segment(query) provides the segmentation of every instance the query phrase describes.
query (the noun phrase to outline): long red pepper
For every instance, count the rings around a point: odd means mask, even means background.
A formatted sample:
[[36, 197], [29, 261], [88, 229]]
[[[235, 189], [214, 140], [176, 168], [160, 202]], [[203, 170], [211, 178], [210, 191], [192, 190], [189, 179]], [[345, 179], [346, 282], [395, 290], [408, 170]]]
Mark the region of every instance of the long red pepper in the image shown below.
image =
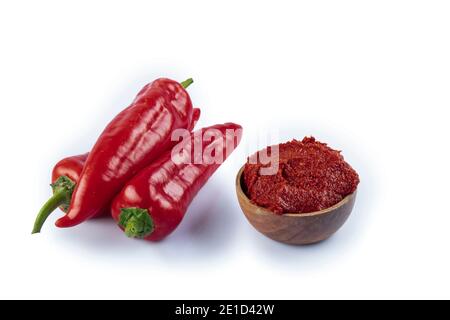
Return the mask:
[[[230, 123], [204, 128], [191, 134], [174, 148], [181, 150], [174, 159], [174, 152], [168, 151], [152, 164], [144, 169], [136, 176], [128, 182], [119, 194], [114, 198], [111, 210], [112, 216], [129, 237], [141, 238], [151, 241], [158, 241], [170, 234], [180, 223], [189, 205], [197, 193], [221, 164], [237, 146], [243, 133], [240, 125]], [[215, 134], [213, 140], [208, 134]], [[196, 150], [200, 145], [202, 150]]]
[[[100, 137], [86, 160], [78, 182], [72, 195], [73, 185], [65, 183], [61, 191], [53, 202], [62, 201], [64, 190], [66, 199], [73, 199], [66, 215], [56, 222], [57, 227], [69, 227], [101, 214], [104, 209], [108, 207], [113, 196], [119, 191], [123, 184], [143, 167], [149, 163], [163, 151], [171, 147], [173, 143], [170, 138], [173, 129], [182, 128], [192, 129], [200, 114], [200, 109], [193, 109], [189, 96], [184, 89], [192, 83], [192, 78], [180, 84], [172, 80], [166, 79], [158, 79], [147, 85], [139, 92], [132, 104], [112, 120]], [[47, 217], [56, 207], [48, 203], [41, 209], [34, 228], [39, 231]]]

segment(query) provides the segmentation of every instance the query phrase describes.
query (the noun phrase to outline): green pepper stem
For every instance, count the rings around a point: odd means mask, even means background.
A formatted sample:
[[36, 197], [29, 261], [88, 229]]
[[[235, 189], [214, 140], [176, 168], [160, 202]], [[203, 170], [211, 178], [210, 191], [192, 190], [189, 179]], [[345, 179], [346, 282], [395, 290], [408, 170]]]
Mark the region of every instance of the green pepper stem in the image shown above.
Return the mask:
[[138, 238], [142, 239], [150, 235], [154, 230], [154, 223], [148, 211], [149, 210], [138, 208], [123, 208], [120, 215], [118, 224], [124, 229], [125, 234], [129, 237], [134, 238]]
[[43, 206], [39, 212], [36, 218], [32, 232], [32, 234], [39, 233], [42, 227], [49, 215], [66, 201], [69, 191], [66, 189], [61, 189], [53, 194], [53, 195]]
[[183, 88], [185, 89], [194, 82], [192, 78], [190, 78], [180, 83]]
[[39, 233], [43, 225], [48, 217], [56, 208], [61, 207], [62, 211], [66, 211], [69, 207], [73, 191], [75, 187], [75, 183], [69, 178], [65, 176], [60, 176], [51, 186], [53, 190], [53, 195], [43, 206], [39, 212], [36, 218], [32, 232], [32, 234]]

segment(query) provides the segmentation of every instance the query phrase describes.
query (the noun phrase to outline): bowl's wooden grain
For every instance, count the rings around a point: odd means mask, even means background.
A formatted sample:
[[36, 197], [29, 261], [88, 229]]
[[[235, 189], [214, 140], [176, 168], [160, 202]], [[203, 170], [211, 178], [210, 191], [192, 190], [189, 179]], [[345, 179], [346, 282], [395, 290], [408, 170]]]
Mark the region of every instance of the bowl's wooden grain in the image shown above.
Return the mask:
[[270, 238], [277, 241], [289, 244], [299, 245], [312, 244], [327, 239], [339, 229], [345, 222], [349, 216], [353, 208], [356, 196], [356, 191], [335, 205], [327, 209], [315, 212], [303, 214], [295, 213], [289, 213], [281, 215], [276, 214], [265, 208], [253, 204], [242, 189], [242, 174], [244, 167], [239, 170], [236, 179], [236, 190], [239, 203], [241, 208], [249, 222], [260, 232]]

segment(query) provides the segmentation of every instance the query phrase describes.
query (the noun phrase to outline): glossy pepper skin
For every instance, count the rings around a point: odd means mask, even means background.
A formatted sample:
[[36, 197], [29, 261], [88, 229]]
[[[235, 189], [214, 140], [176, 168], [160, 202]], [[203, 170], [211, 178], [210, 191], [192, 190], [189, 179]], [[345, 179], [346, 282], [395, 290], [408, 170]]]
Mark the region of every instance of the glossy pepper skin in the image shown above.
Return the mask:
[[[59, 161], [54, 167], [52, 171], [51, 186], [55, 187], [61, 177], [65, 177], [69, 179], [74, 185], [78, 182], [80, 177], [89, 153], [67, 157]], [[194, 120], [189, 130], [192, 131], [194, 127], [200, 116], [200, 109], [194, 108], [193, 112], [194, 114], [193, 116]], [[61, 209], [65, 212], [67, 211], [70, 205], [70, 201], [61, 206]], [[109, 212], [106, 209], [105, 212]]]
[[79, 180], [72, 195], [72, 200], [67, 214], [55, 222], [58, 227], [70, 227], [78, 224], [101, 213], [102, 208], [108, 205], [113, 197], [117, 194], [128, 180], [162, 153], [173, 145], [171, 138], [171, 132], [175, 129], [180, 128], [189, 129], [195, 121], [195, 115], [189, 95], [181, 84], [170, 79], [160, 78], [145, 86], [138, 94], [132, 104], [116, 116], [108, 125], [98, 139], [87, 159]]
[[[220, 165], [237, 146], [240, 141], [242, 131], [242, 127], [232, 122], [201, 129], [191, 134], [173, 149], [180, 147], [185, 152], [177, 153], [181, 156], [174, 158], [172, 152], [168, 151], [152, 164], [143, 169], [140, 173], [128, 182], [112, 202], [111, 214], [125, 232], [127, 236], [141, 238], [150, 241], [158, 241], [172, 233], [182, 220], [189, 205], [198, 192]], [[214, 161], [210, 151], [219, 149], [222, 155], [221, 162]], [[216, 139], [211, 140], [202, 136], [204, 132], [209, 132], [213, 128], [217, 134]], [[193, 161], [198, 153], [194, 146], [202, 145], [200, 161]]]
[[[80, 177], [89, 153], [67, 157], [59, 161], [54, 167], [52, 171], [52, 177], [51, 181], [52, 185], [55, 184], [60, 177], [64, 176], [70, 179], [75, 184], [78, 182]], [[200, 113], [200, 109], [194, 108], [194, 121], [190, 129], [188, 130], [192, 131], [196, 121], [199, 119]]]

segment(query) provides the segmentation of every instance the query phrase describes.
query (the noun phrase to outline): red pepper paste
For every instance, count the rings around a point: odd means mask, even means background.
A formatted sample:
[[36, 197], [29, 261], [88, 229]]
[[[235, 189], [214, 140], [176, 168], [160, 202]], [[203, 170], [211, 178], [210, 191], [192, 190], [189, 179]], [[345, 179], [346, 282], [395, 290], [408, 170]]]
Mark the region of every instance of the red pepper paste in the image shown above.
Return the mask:
[[[278, 171], [272, 175], [261, 175], [261, 168], [268, 167], [274, 164], [263, 164], [258, 160], [253, 163], [247, 162], [243, 172], [243, 186], [247, 195], [253, 203], [266, 208], [278, 214], [289, 213], [307, 213], [321, 210], [331, 207], [356, 190], [359, 183], [359, 177], [355, 170], [346, 162], [340, 152], [332, 149], [327, 144], [316, 141], [314, 137], [305, 137], [302, 141], [294, 140], [279, 145]], [[271, 147], [263, 149], [270, 154]], [[258, 159], [254, 156], [248, 159]]]

